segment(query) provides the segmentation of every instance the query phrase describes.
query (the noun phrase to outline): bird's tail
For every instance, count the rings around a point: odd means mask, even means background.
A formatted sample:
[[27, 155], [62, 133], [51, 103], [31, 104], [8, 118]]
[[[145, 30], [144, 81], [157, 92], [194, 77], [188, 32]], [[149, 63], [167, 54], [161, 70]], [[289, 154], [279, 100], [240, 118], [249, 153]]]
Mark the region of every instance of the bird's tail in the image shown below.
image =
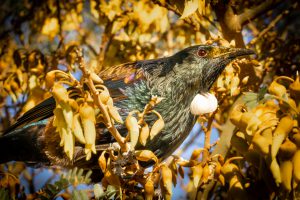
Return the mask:
[[47, 162], [47, 158], [43, 152], [43, 143], [39, 141], [39, 137], [42, 136], [42, 132], [46, 124], [39, 123], [28, 125], [23, 127], [12, 131], [0, 137], [0, 163], [5, 163], [11, 161], [24, 161], [29, 163], [34, 162], [32, 163], [44, 161]]

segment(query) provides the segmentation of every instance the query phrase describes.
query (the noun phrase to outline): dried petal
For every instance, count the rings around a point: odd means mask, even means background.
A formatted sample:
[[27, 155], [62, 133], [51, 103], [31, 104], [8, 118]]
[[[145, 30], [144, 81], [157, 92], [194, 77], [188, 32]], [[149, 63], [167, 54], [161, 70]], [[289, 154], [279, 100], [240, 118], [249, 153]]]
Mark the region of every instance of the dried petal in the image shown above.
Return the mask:
[[156, 162], [158, 162], [158, 158], [156, 156], [152, 151], [148, 150], [137, 150], [139, 151], [135, 151], [135, 155], [137, 159], [138, 160], [142, 161], [147, 162], [150, 160], [152, 160]]
[[178, 171], [182, 179], [184, 179], [184, 172], [183, 167], [179, 165], [178, 167]]
[[106, 170], [107, 165], [105, 155], [106, 151], [103, 151], [100, 156], [98, 160], [99, 165], [102, 171], [103, 172], [107, 171]]
[[104, 175], [104, 176], [110, 185], [117, 186], [115, 187], [120, 187], [121, 185], [119, 177], [112, 172], [111, 169], [107, 169]]
[[190, 160], [197, 160], [202, 152], [207, 149], [201, 148], [197, 148], [199, 149], [195, 149], [192, 154], [190, 158]]

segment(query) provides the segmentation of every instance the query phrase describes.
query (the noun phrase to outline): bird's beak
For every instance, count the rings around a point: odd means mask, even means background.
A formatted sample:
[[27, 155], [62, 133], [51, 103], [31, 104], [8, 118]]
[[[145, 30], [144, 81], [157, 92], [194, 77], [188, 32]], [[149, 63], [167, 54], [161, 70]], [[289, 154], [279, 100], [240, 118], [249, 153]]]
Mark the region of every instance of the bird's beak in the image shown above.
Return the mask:
[[238, 57], [245, 56], [253, 54], [255, 54], [255, 52], [253, 50], [240, 48], [230, 48], [227, 52], [221, 55], [221, 57], [226, 58], [224, 59], [232, 60]]
[[202, 72], [205, 75], [201, 77], [201, 85], [206, 87], [204, 87], [201, 91], [209, 91], [214, 82], [222, 72], [226, 66], [228, 64], [235, 59], [240, 57], [249, 55], [254, 54], [254, 51], [249, 49], [235, 48], [217, 47], [212, 50], [213, 59], [208, 63], [210, 64], [206, 66]]

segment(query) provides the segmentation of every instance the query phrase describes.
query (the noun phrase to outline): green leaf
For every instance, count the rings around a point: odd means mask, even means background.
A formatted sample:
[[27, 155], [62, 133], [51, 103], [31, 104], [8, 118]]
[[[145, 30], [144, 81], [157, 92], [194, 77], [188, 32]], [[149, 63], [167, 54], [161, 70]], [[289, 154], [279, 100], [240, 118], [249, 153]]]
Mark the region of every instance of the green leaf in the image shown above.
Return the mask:
[[95, 184], [94, 187], [94, 193], [95, 197], [97, 200], [101, 198], [103, 195], [104, 197], [104, 191], [101, 185], [99, 184]]
[[86, 175], [83, 182], [88, 183], [92, 182], [91, 181], [90, 177], [92, 173], [92, 172], [93, 171], [89, 170]]
[[0, 188], [0, 199], [3, 200], [10, 200], [11, 199], [9, 195], [9, 191], [4, 188]]
[[77, 200], [89, 200], [89, 198], [87, 192], [84, 190], [78, 190], [74, 189], [72, 193], [72, 198], [70, 199]]
[[[91, 181], [90, 177], [93, 171], [89, 170], [85, 176], [82, 175], [84, 170], [75, 168], [73, 169], [68, 171], [68, 173], [62, 175], [58, 181], [57, 181], [53, 184], [47, 184], [44, 189], [41, 190], [38, 195], [38, 198], [45, 200], [49, 199], [53, 199], [59, 193], [67, 188], [72, 185], [85, 184], [89, 184]], [[87, 196], [86, 192], [79, 192], [77, 193], [75, 192], [74, 196], [79, 195], [80, 199], [85, 199]]]

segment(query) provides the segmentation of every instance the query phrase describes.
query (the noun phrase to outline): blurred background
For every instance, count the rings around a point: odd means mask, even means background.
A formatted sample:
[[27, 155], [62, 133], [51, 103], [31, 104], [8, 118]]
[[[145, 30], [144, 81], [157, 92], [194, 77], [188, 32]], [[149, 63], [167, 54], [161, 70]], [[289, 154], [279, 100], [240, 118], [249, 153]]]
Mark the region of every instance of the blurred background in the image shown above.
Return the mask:
[[[221, 140], [228, 144], [234, 129], [227, 125], [230, 110], [239, 97], [246, 91], [258, 92], [269, 86], [274, 77], [282, 75], [295, 78], [300, 65], [300, 11], [298, 2], [294, 0], [281, 1], [277, 0], [230, 0], [226, 1], [216, 0], [104, 0], [62, 0], [2, 0], [0, 9], [0, 130], [5, 130], [20, 116], [50, 95], [45, 86], [45, 74], [53, 69], [72, 70], [75, 77], [80, 77], [81, 73], [77, 69], [75, 52], [79, 47], [83, 48], [85, 60], [89, 69], [98, 72], [108, 67], [122, 63], [139, 60], [158, 58], [170, 55], [186, 47], [197, 44], [210, 44], [253, 49], [257, 53], [255, 59], [250, 62], [242, 62], [230, 65], [218, 80], [213, 89], [220, 103], [218, 112], [213, 115], [213, 124], [209, 127], [212, 131], [211, 144], [222, 138], [222, 134], [228, 134], [228, 138]], [[15, 197], [22, 199], [33, 199], [38, 191], [48, 184], [53, 184], [60, 179], [60, 174], [68, 172], [57, 167], [51, 168], [42, 167], [32, 168], [23, 163], [14, 163], [0, 165], [0, 188], [6, 188], [0, 192], [5, 198]], [[207, 126], [207, 120], [199, 119], [192, 132], [175, 154], [189, 160], [194, 149], [204, 147], [204, 139], [203, 128]], [[191, 189], [189, 176], [190, 170], [185, 168], [185, 179], [178, 177], [177, 185], [173, 190], [172, 199], [194, 199], [195, 188]], [[94, 184], [82, 184], [78, 186], [74, 179], [68, 192], [63, 191], [57, 197], [66, 199], [71, 198], [65, 193], [72, 193], [74, 187], [87, 191], [87, 195], [81, 198], [93, 198]], [[226, 187], [219, 187], [210, 198], [215, 199], [226, 198]], [[244, 175], [249, 179], [253, 176]], [[260, 191], [264, 190], [264, 185]]]

